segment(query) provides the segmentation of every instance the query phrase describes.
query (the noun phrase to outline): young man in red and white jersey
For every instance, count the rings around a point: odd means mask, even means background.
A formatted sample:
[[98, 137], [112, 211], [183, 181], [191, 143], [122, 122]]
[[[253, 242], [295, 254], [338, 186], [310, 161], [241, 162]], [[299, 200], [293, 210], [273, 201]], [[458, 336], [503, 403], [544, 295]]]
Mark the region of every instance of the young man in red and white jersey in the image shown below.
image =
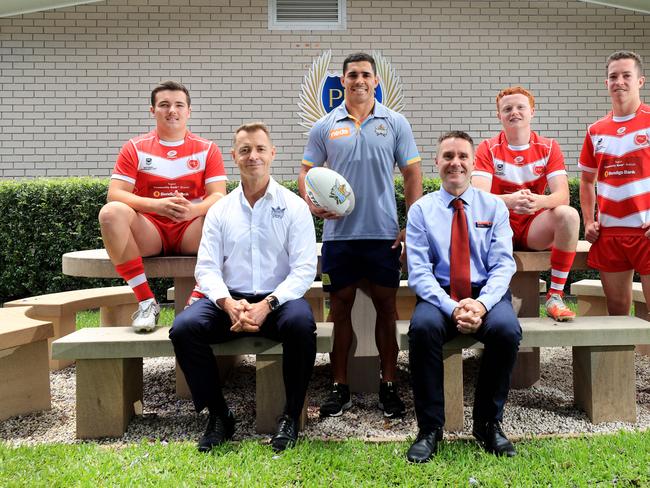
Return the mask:
[[[612, 104], [612, 111], [605, 117], [592, 124], [588, 129], [580, 157], [581, 180], [580, 199], [585, 228], [585, 238], [592, 243], [587, 262], [589, 266], [599, 270], [609, 315], [629, 315], [632, 298], [632, 282], [634, 271], [639, 272], [646, 302], [650, 304], [650, 106], [642, 103], [639, 93], [645, 82], [641, 57], [634, 52], [618, 51], [609, 56], [606, 63], [607, 78], [605, 82]], [[598, 215], [595, 219], [596, 202], [598, 206]]]
[[[531, 130], [531, 121], [535, 111], [535, 98], [531, 92], [519, 86], [502, 89], [496, 97], [497, 116], [501, 122], [503, 129], [498, 135], [481, 143], [477, 150], [475, 158], [475, 169], [472, 174], [472, 185], [479, 189], [499, 195], [509, 209], [515, 250], [551, 250], [551, 285], [546, 297], [546, 309], [549, 316], [558, 321], [572, 320], [576, 315], [563, 302], [564, 287], [575, 256], [579, 230], [579, 216], [577, 210], [569, 206], [569, 189], [562, 151], [555, 140], [541, 136]], [[548, 185], [550, 192], [545, 194]]]
[[132, 324], [136, 331], [150, 331], [155, 328], [160, 309], [148, 284], [143, 265], [142, 256], [196, 254], [200, 241], [204, 216], [212, 204], [226, 193], [226, 176], [221, 152], [213, 142], [194, 135], [186, 128], [191, 112], [190, 97], [186, 86], [173, 81], [165, 81], [152, 90], [150, 111], [157, 127], [149, 133], [130, 139], [121, 149], [109, 185], [107, 203], [100, 211], [99, 218], [102, 236], [107, 252], [117, 271], [132, 288], [139, 302], [139, 309], [134, 315]]

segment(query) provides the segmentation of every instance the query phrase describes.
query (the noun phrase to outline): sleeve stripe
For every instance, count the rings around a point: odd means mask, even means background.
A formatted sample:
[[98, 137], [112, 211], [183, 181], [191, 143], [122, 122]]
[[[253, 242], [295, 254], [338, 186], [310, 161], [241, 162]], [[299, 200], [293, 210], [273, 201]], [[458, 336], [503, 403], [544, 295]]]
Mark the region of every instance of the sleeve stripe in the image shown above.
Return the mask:
[[421, 161], [422, 160], [421, 156], [418, 155], [414, 157], [409, 159], [406, 161], [407, 165], [409, 165], [417, 163]]
[[117, 179], [125, 181], [134, 185], [135, 185], [136, 181], [135, 179], [125, 175], [117, 174], [113, 174], [111, 177], [111, 179]]
[[567, 175], [567, 172], [564, 170], [559, 170], [552, 172], [547, 175], [547, 179], [550, 179], [557, 176], [563, 175]]
[[491, 174], [488, 172], [481, 171], [477, 170], [474, 170], [471, 175], [472, 177], [477, 176], [483, 177], [488, 179], [491, 180], [492, 180], [492, 174]]
[[305, 159], [303, 159], [302, 162], [302, 164], [309, 167], [313, 167], [315, 163], [312, 162]]
[[585, 172], [594, 173], [598, 172], [596, 168], [587, 167], [581, 163], [578, 164], [579, 169]]
[[209, 178], [206, 178], [205, 181], [206, 184], [219, 181], [227, 181], [227, 176], [225, 175], [221, 175], [213, 177]]

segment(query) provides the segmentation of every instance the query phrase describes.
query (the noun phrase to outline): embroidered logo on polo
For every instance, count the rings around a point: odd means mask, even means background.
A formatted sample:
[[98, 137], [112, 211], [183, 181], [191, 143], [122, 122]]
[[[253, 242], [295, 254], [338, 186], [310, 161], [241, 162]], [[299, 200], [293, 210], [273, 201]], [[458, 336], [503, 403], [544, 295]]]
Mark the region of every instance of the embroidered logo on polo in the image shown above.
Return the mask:
[[336, 179], [334, 186], [331, 188], [329, 196], [336, 201], [337, 205], [341, 205], [349, 197], [350, 193], [347, 188], [346, 184], [340, 184]]
[[[340, 105], [344, 100], [344, 89], [340, 80], [342, 74], [329, 72], [328, 69], [332, 55], [331, 50], [327, 50], [314, 60], [310, 69], [303, 79], [298, 105], [300, 110], [298, 115], [302, 121], [300, 125], [309, 130], [320, 119]], [[402, 86], [400, 78], [388, 61], [380, 52], [373, 52], [379, 83], [375, 91], [375, 98], [390, 109], [400, 113], [404, 108], [403, 101]]]
[[286, 209], [286, 208], [277, 207], [275, 208], [271, 207], [271, 214], [272, 218], [277, 218], [282, 219], [284, 216]]
[[388, 133], [388, 129], [382, 124], [381, 123], [375, 128], [375, 132], [377, 136], [381, 136], [386, 137]]

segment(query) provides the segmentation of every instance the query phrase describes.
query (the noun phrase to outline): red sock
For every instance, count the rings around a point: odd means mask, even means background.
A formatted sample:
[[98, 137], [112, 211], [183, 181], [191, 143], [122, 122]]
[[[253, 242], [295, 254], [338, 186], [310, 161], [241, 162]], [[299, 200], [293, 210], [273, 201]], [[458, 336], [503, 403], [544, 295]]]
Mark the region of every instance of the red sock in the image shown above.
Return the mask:
[[141, 257], [132, 260], [115, 266], [117, 272], [127, 283], [133, 290], [138, 301], [141, 301], [153, 298], [155, 297], [149, 286], [144, 270], [143, 262]]
[[550, 259], [551, 263], [551, 285], [549, 290], [547, 296], [553, 293], [563, 296], [564, 292], [564, 288], [573, 262], [576, 254], [576, 251], [571, 252], [563, 251], [553, 247], [551, 250], [551, 255]]

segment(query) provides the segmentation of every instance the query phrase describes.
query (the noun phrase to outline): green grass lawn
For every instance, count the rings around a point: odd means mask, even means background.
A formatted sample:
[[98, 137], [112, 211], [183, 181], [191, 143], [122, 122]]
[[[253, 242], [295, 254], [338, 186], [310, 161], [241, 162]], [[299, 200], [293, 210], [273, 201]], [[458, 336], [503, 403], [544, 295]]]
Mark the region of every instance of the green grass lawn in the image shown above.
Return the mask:
[[511, 459], [494, 457], [479, 450], [475, 443], [468, 441], [445, 442], [435, 459], [426, 465], [409, 465], [404, 458], [408, 443], [365, 443], [361, 441], [331, 442], [307, 441], [276, 457], [268, 446], [254, 441], [247, 441], [226, 445], [207, 455], [197, 452], [193, 443], [141, 443], [122, 448], [103, 447], [93, 443], [70, 445], [42, 445], [34, 447], [10, 447], [0, 442], [0, 486], [230, 486], [471, 486], [497, 487], [502, 486], [526, 487], [531, 486], [650, 486], [650, 433], [622, 433], [581, 438], [528, 440], [516, 443], [520, 455]]

